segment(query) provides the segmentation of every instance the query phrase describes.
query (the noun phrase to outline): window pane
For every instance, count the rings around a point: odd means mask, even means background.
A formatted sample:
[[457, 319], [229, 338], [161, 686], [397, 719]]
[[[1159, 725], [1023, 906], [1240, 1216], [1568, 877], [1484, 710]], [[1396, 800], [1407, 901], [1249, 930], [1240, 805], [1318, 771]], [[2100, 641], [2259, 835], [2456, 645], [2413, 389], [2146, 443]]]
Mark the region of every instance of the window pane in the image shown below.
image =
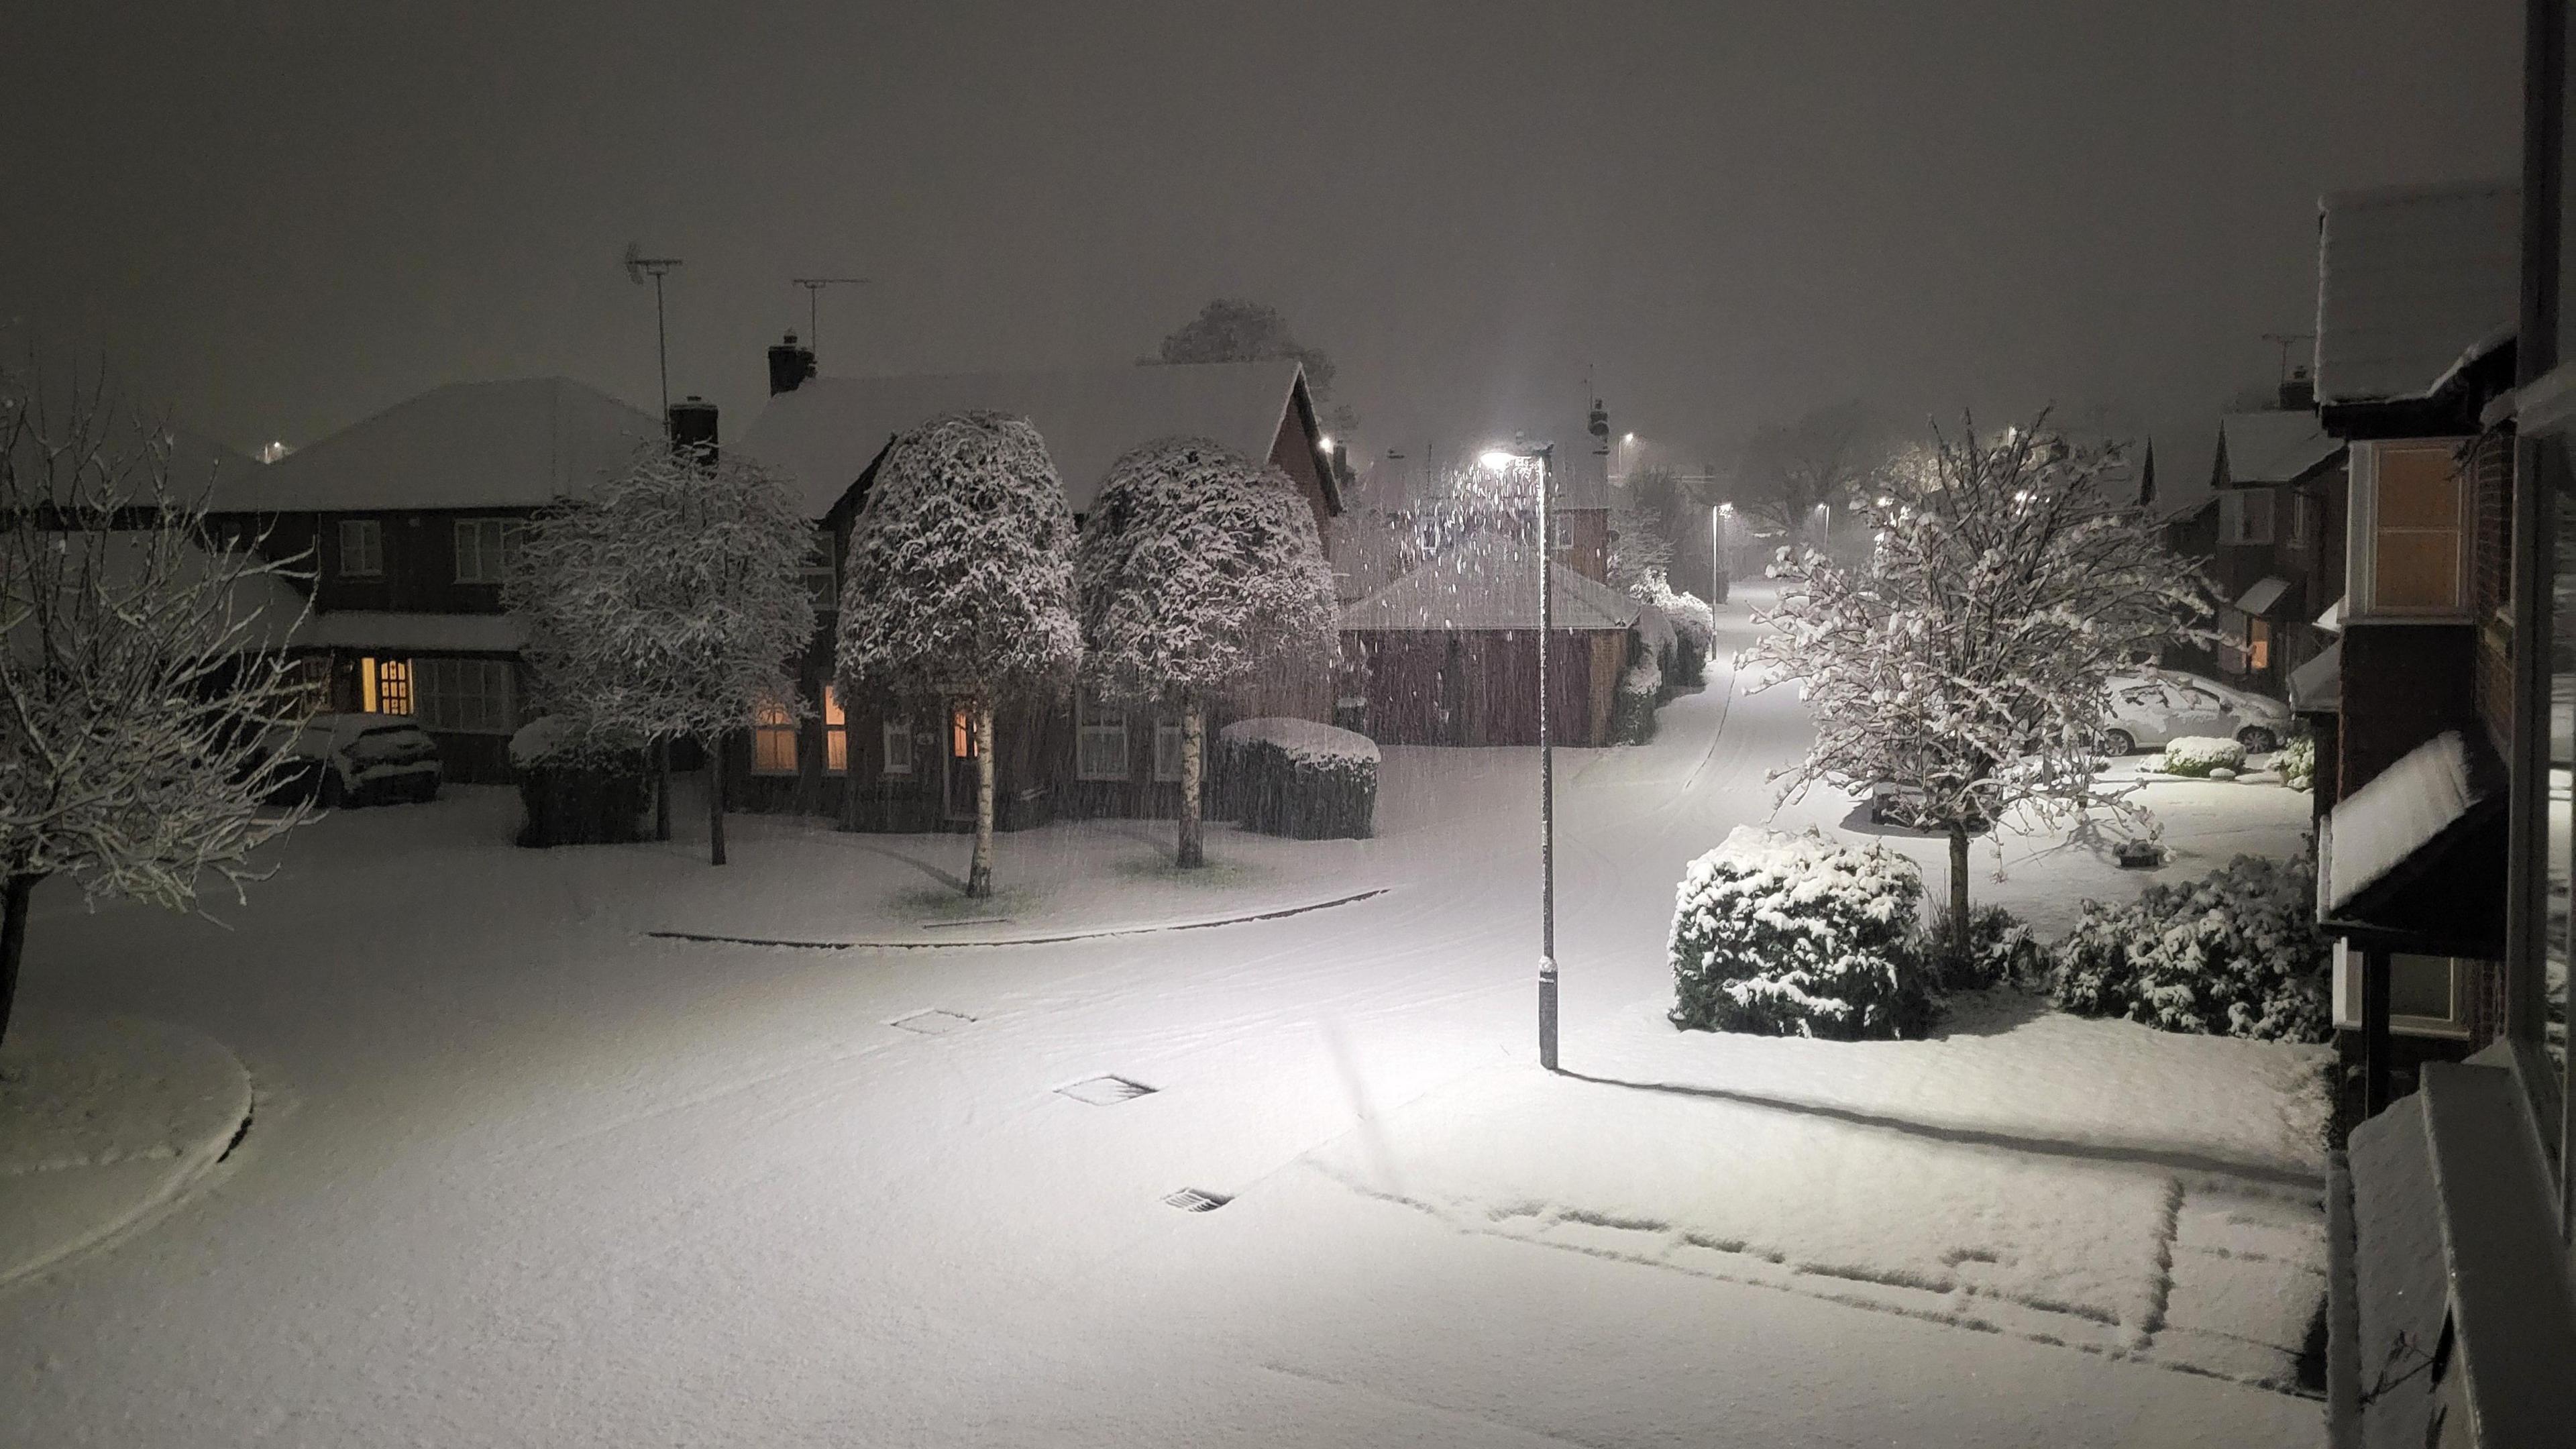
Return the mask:
[[2456, 532], [2390, 532], [2382, 530], [2377, 538], [2375, 603], [2383, 608], [2439, 610], [2455, 607], [2458, 599], [2458, 538]]
[[2453, 1018], [2453, 967], [2450, 958], [2398, 954], [2391, 957], [2390, 988], [2390, 1013], [2396, 1016], [2448, 1021]]
[[2447, 444], [2429, 447], [2381, 448], [2378, 457], [2378, 523], [2381, 528], [2419, 528], [2456, 530], [2459, 525], [2460, 481], [2452, 449]]

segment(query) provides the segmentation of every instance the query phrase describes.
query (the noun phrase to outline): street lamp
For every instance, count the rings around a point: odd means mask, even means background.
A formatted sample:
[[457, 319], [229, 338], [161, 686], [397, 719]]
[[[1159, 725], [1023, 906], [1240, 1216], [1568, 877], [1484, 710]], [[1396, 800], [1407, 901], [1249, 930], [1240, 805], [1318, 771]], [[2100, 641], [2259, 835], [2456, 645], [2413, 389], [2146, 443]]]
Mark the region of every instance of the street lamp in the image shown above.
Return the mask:
[[1732, 514], [1732, 503], [1722, 502], [1712, 508], [1710, 513], [1712, 582], [1710, 602], [1712, 609], [1726, 601], [1728, 585], [1725, 554], [1726, 525]]
[[1552, 745], [1548, 682], [1548, 658], [1553, 629], [1552, 486], [1553, 444], [1524, 444], [1487, 450], [1480, 458], [1485, 467], [1500, 474], [1517, 462], [1536, 461], [1540, 478], [1539, 519], [1540, 622], [1537, 677], [1541, 778], [1542, 953], [1538, 979], [1538, 1023], [1540, 1064], [1551, 1072], [1558, 1068], [1558, 972], [1554, 948], [1553, 793]]

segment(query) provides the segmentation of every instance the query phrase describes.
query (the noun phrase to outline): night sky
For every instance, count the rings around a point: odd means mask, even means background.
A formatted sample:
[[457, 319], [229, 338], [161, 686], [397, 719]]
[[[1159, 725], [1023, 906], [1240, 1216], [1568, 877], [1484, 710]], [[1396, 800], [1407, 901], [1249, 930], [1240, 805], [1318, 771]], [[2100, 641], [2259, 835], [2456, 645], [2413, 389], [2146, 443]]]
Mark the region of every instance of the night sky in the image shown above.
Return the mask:
[[104, 352], [181, 421], [245, 448], [275, 436], [299, 445], [444, 380], [561, 372], [654, 405], [652, 298], [615, 265], [629, 239], [688, 263], [671, 280], [672, 382], [747, 424], [762, 398], [761, 348], [806, 315], [793, 275], [867, 274], [877, 286], [826, 294], [820, 347], [827, 374], [1127, 362], [1219, 293], [1269, 301], [1334, 358], [1372, 449], [1571, 417], [1589, 364], [1619, 423], [1696, 458], [1781, 415], [1852, 397], [1899, 415], [2035, 407], [2174, 437], [2200, 470], [2220, 403], [2275, 374], [2266, 332], [2310, 330], [2316, 194], [2357, 185], [2511, 173], [2518, 132], [2519, 6], [2510, 0], [2314, 3], [1125, 5], [70, 4], [41, 0], [0, 46], [0, 312], [49, 355]]

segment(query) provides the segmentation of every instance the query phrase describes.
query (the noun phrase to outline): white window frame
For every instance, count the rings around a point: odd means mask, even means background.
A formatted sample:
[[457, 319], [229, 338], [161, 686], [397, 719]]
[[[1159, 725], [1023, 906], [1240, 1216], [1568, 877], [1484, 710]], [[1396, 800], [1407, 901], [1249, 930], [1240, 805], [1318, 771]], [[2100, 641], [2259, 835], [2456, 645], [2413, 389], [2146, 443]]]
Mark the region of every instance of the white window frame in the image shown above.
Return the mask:
[[456, 583], [496, 585], [504, 580], [510, 558], [516, 554], [525, 526], [522, 520], [507, 518], [468, 518], [454, 520], [454, 571]]
[[[1087, 782], [1125, 781], [1132, 778], [1132, 762], [1126, 714], [1123, 710], [1110, 710], [1085, 695], [1076, 693], [1076, 779]], [[1113, 774], [1095, 763], [1094, 746], [1105, 752], [1113, 741], [1118, 765]]]
[[508, 659], [468, 656], [425, 656], [412, 659], [412, 713], [424, 728], [449, 733], [509, 735], [519, 724], [515, 669]]
[[2270, 546], [2276, 537], [2277, 495], [2269, 486], [2226, 489], [2220, 496], [2220, 545], [2225, 546]]
[[1183, 757], [1182, 722], [1176, 718], [1158, 717], [1155, 722], [1154, 737], [1153, 778], [1157, 783], [1175, 783], [1182, 779]]
[[343, 519], [338, 521], [338, 575], [347, 578], [378, 578], [383, 576], [383, 546], [381, 521], [376, 519]]
[[2459, 465], [2453, 598], [2449, 605], [2428, 607], [2396, 607], [2380, 604], [2377, 595], [2377, 561], [2380, 461], [2383, 448], [2443, 448], [2455, 453], [2471, 440], [2460, 438], [2382, 439], [2351, 445], [2350, 496], [2347, 520], [2346, 622], [2401, 623], [2451, 623], [2472, 621], [2471, 587], [2475, 489], [2464, 465]]
[[911, 718], [904, 716], [884, 720], [880, 726], [881, 762], [880, 775], [885, 778], [908, 779], [917, 774], [915, 739]]
[[[2391, 959], [2392, 996], [2396, 972], [2407, 962], [2448, 960], [2450, 1015], [2438, 1017], [2392, 1013], [2390, 1019], [2391, 1034], [2452, 1040], [2467, 1040], [2470, 1034], [2465, 1003], [2469, 967], [2481, 964], [2466, 959], [2413, 956], [2398, 952]], [[2363, 953], [2337, 939], [2332, 956], [2332, 991], [2335, 1028], [2358, 1030], [2362, 1025]]]

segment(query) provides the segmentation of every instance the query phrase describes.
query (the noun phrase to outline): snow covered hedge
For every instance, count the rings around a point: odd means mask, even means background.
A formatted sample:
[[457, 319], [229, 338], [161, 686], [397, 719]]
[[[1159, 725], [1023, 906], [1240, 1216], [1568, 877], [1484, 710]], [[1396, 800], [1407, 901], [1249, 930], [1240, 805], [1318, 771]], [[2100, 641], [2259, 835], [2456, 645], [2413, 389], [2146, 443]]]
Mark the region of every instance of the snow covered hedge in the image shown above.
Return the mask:
[[1918, 923], [1924, 888], [1913, 862], [1883, 849], [1844, 847], [1811, 830], [1799, 835], [1739, 825], [1718, 848], [1691, 862], [1678, 889], [1667, 954], [1675, 977], [1675, 1003], [1668, 1018], [1680, 1028], [1849, 1039], [1919, 1035], [1937, 1008]]
[[652, 801], [653, 779], [642, 750], [602, 749], [561, 716], [548, 715], [532, 720], [513, 734], [507, 751], [523, 799], [524, 821], [515, 843], [534, 848], [571, 844], [624, 843], [645, 839], [650, 832], [645, 817]]
[[1614, 696], [1610, 735], [1615, 744], [1641, 744], [1651, 740], [1655, 732], [1655, 710], [1664, 697], [1662, 672], [1653, 657], [1642, 657], [1621, 674]]
[[2246, 750], [2233, 739], [2184, 736], [2170, 741], [2163, 751], [2161, 768], [2165, 773], [2191, 777], [2209, 777], [2216, 771], [2241, 772], [2245, 763]]
[[2275, 757], [2274, 763], [2281, 775], [2283, 784], [2288, 788], [2305, 791], [2313, 788], [2316, 764], [2316, 742], [2313, 736], [2301, 735], [2289, 740]]
[[2289, 861], [2243, 854], [2196, 882], [2154, 885], [2130, 906], [2086, 901], [2076, 927], [2057, 945], [2051, 995], [2059, 1007], [2085, 1015], [2128, 1017], [2165, 1030], [2308, 1042], [2326, 1041], [2330, 1031], [2326, 985], [2331, 943], [2315, 926], [2315, 860], [2309, 855]]
[[1672, 589], [1663, 570], [1650, 570], [1630, 592], [1658, 618], [1671, 635], [1669, 647], [1659, 645], [1657, 658], [1669, 688], [1696, 688], [1705, 681], [1705, 664], [1714, 647], [1714, 617], [1710, 604], [1687, 592]]
[[1376, 743], [1355, 732], [1307, 720], [1280, 716], [1235, 721], [1218, 732], [1213, 775], [1214, 814], [1235, 816], [1244, 828], [1296, 838], [1365, 838], [1372, 834], [1380, 759]]

